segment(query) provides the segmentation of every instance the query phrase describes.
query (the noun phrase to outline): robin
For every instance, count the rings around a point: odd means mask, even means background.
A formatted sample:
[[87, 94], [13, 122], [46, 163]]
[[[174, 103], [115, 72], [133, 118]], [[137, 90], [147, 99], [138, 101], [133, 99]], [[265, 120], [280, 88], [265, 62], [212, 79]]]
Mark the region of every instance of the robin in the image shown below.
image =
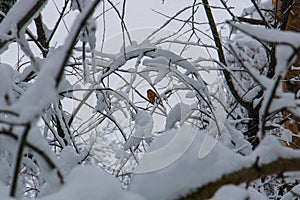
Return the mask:
[[153, 90], [149, 89], [147, 91], [147, 97], [150, 103], [154, 104], [156, 100], [157, 96], [155, 92]]

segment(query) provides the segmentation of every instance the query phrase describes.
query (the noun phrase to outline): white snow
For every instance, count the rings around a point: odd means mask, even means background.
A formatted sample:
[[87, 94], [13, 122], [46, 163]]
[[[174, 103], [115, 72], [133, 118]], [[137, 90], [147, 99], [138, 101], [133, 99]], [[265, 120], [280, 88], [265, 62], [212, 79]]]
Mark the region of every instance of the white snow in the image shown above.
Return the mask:
[[11, 198], [8, 196], [9, 192], [9, 189], [7, 185], [4, 185], [1, 181], [0, 183], [0, 194], [1, 200], [15, 200], [15, 198]]
[[[277, 45], [276, 47], [275, 54], [276, 58], [276, 62], [275, 73], [280, 74], [284, 74], [288, 69], [293, 62], [294, 59], [296, 58], [297, 54], [293, 55], [295, 53], [293, 48], [289, 47], [291, 46], [283, 45]], [[299, 33], [299, 37], [300, 39], [300, 35]]]
[[[39, 13], [38, 8], [43, 8], [35, 5], [39, 5], [44, 6], [47, 2], [47, 0], [42, 0], [44, 1], [38, 0], [28, 0], [24, 1], [17, 1], [14, 5], [12, 9], [8, 12], [6, 16], [3, 20], [0, 25], [0, 53], [5, 50], [5, 47], [7, 47], [7, 43], [4, 47], [2, 43], [2, 42], [7, 41], [14, 38], [17, 35], [13, 35], [12, 33], [16, 33], [16, 28], [19, 26], [17, 26], [22, 20], [26, 16], [30, 16], [29, 12], [30, 13], [34, 13], [32, 12], [33, 8], [35, 13]], [[31, 20], [26, 21], [29, 23], [30, 21]], [[26, 24], [22, 24], [25, 26], [26, 28]]]
[[[163, 199], [165, 200], [178, 198], [180, 196], [189, 193], [192, 189], [200, 186], [208, 182], [215, 180], [220, 177], [225, 173], [233, 170], [237, 170], [241, 168], [241, 166], [247, 166], [249, 163], [241, 156], [234, 153], [219, 142], [215, 146], [209, 154], [204, 159], [198, 159], [198, 154], [200, 146], [204, 138], [205, 134], [204, 132], [196, 132], [196, 136], [190, 147], [174, 162], [162, 169], [152, 172], [141, 174], [135, 174], [132, 179], [132, 183], [130, 186], [130, 191], [140, 194], [148, 199]], [[174, 131], [169, 131], [159, 138], [154, 143], [152, 148], [156, 149], [156, 143], [159, 147], [163, 143], [168, 144], [173, 136]]]
[[142, 141], [144, 139], [148, 139], [152, 137], [152, 131], [154, 122], [153, 121], [152, 117], [149, 112], [148, 112], [144, 110], [138, 110], [137, 115], [135, 119], [134, 132], [125, 143], [123, 148], [126, 150]]
[[61, 49], [57, 49], [56, 53], [49, 57], [43, 64], [43, 66], [34, 83], [24, 93], [16, 103], [12, 105], [12, 110], [17, 111], [20, 115], [18, 122], [22, 123], [31, 121], [41, 114], [50, 104], [56, 100], [58, 93], [56, 89], [56, 78], [59, 71], [62, 67], [62, 61], [66, 52]]
[[267, 200], [268, 198], [264, 196], [255, 190], [251, 188], [248, 189], [233, 185], [226, 185], [222, 187], [221, 187], [211, 200], [224, 200], [228, 199], [233, 200], [241, 200], [245, 199], [250, 200]]
[[294, 200], [298, 199], [300, 192], [300, 186], [299, 184], [295, 186], [291, 189], [291, 190], [282, 197], [281, 200]]
[[[178, 197], [189, 193], [193, 188], [197, 188], [210, 182], [221, 178], [224, 174], [236, 171], [254, 165], [259, 156], [258, 166], [269, 163], [279, 158], [291, 158], [300, 156], [300, 152], [285, 147], [280, 144], [274, 136], [266, 136], [254, 152], [247, 156], [243, 156], [234, 153], [220, 142], [217, 142], [213, 149], [207, 156], [202, 159], [198, 159], [198, 153], [200, 144], [203, 142], [204, 136], [204, 132], [197, 132], [195, 139], [189, 149], [176, 161], [162, 169], [152, 172], [141, 174], [134, 174], [130, 187], [130, 191], [140, 194], [148, 199], [163, 199], [165, 200], [178, 198]], [[156, 143], [160, 144], [163, 142], [168, 143], [173, 136], [171, 130], [159, 138], [157, 142], [154, 142], [153, 146], [155, 150]], [[234, 190], [227, 194], [227, 199], [231, 199], [229, 195], [235, 195]], [[222, 190], [220, 195], [223, 193]]]
[[106, 92], [104, 91], [97, 91], [99, 90], [95, 91], [95, 92], [97, 99], [96, 105], [94, 109], [96, 110], [94, 111], [101, 111], [99, 112], [105, 111], [109, 111], [109, 109], [107, 105], [106, 98], [107, 100]]
[[180, 121], [181, 124], [183, 124], [183, 123], [191, 113], [191, 107], [187, 104], [181, 103], [179, 103], [175, 105], [169, 112], [166, 120], [165, 131], [167, 131], [174, 127], [175, 123]]
[[94, 200], [98, 199], [105, 200], [115, 199], [130, 200], [144, 200], [141, 196], [131, 193], [121, 189], [121, 185], [119, 181], [115, 178], [98, 168], [89, 166], [78, 166], [73, 169], [69, 175], [66, 181], [65, 185], [59, 186], [61, 187], [59, 191], [53, 194], [39, 198], [39, 200], [51, 200], [58, 199], [78, 200]]
[[[8, 162], [6, 158], [1, 158], [0, 161], [0, 178], [1, 182], [0, 183], [4, 183], [7, 186], [9, 183], [10, 178], [11, 178], [9, 173], [8, 172], [10, 171], [10, 167]], [[1, 192], [0, 195], [1, 197]], [[2, 186], [1, 187], [2, 189]], [[4, 186], [3, 187], [4, 189]]]
[[[229, 122], [225, 122], [225, 127], [222, 132], [220, 140], [227, 146], [235, 151], [235, 152], [240, 153], [243, 155], [249, 155], [252, 151], [252, 146], [245, 138], [245, 137], [242, 132], [235, 129]], [[228, 137], [227, 140], [226, 142], [226, 137]], [[234, 142], [234, 146], [233, 144]]]
[[155, 150], [150, 151], [146, 153], [134, 172], [135, 174], [146, 173], [156, 171], [164, 168], [170, 165], [178, 160], [187, 150], [192, 144], [194, 140], [198, 130], [187, 125], [184, 125], [177, 130], [173, 129], [164, 134], [175, 135], [167, 144], [160, 148], [157, 147], [161, 145], [155, 145]]
[[272, 29], [267, 29], [263, 27], [259, 26], [255, 26], [238, 23], [236, 23], [228, 22], [234, 27], [235, 27], [249, 35], [261, 40], [274, 43], [277, 44], [282, 44], [289, 45], [293, 47], [298, 48], [300, 45], [300, 34], [295, 32], [288, 31], [284, 31]]
[[0, 107], [6, 106], [7, 105], [13, 102], [8, 102], [11, 101], [13, 97], [12, 92], [14, 83], [13, 82], [15, 72], [11, 66], [6, 64], [0, 64], [0, 103]]

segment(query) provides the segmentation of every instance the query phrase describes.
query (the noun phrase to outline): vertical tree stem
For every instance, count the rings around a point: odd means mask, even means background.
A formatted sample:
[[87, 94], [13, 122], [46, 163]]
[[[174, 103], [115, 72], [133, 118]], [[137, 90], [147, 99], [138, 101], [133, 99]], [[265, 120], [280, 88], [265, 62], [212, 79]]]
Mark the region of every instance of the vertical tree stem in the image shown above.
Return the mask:
[[24, 148], [26, 144], [27, 137], [29, 133], [31, 126], [31, 125], [29, 122], [25, 127], [24, 131], [21, 137], [19, 147], [16, 156], [16, 161], [14, 170], [13, 175], [12, 184], [10, 192], [10, 196], [12, 197], [16, 197], [17, 186], [19, 174], [19, 170], [21, 165], [24, 149]]
[[[222, 45], [218, 32], [216, 25], [210, 6], [208, 2], [208, 0], [202, 0], [205, 12], [209, 23], [216, 47], [217, 47], [218, 59], [219, 57], [220, 62], [226, 66], [226, 62], [223, 50]], [[228, 71], [224, 70], [223, 69], [224, 76], [231, 93], [234, 97], [243, 107], [248, 108], [249, 106], [247, 102], [243, 101], [243, 100], [238, 93], [235, 88], [230, 74]]]

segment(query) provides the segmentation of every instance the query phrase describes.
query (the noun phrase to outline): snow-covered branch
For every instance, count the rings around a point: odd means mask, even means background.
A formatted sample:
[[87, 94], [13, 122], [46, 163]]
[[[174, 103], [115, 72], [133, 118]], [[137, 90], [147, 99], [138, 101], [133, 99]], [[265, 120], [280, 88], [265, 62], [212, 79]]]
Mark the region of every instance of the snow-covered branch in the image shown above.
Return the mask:
[[30, 21], [39, 11], [47, 2], [47, 0], [27, 0], [25, 1], [17, 1], [15, 5], [10, 10], [7, 14], [5, 18], [3, 20], [0, 25], [0, 52], [2, 52], [9, 42], [13, 40], [18, 32], [27, 25], [28, 25]]
[[[166, 167], [157, 171], [146, 174], [135, 174], [129, 190], [141, 194], [150, 199], [204, 199], [211, 198], [220, 187], [229, 184], [234, 184], [239, 185], [243, 183], [248, 183], [262, 177], [270, 175], [282, 175], [282, 173], [300, 170], [300, 152], [283, 146], [274, 136], [266, 136], [255, 150], [250, 154], [246, 156], [242, 156], [234, 153], [226, 147], [219, 141], [207, 156], [201, 159], [197, 158], [200, 144], [203, 142], [204, 136], [200, 131], [197, 135], [193, 143], [189, 148], [177, 161]], [[155, 150], [163, 143], [168, 141], [175, 131], [170, 131], [158, 141], [154, 143], [151, 150]], [[163, 183], [164, 187], [160, 188]]]
[[[211, 182], [205, 185], [198, 188], [190, 194], [179, 199], [181, 200], [204, 199], [211, 198], [222, 186], [231, 184], [238, 185], [244, 183], [248, 183], [257, 179], [261, 177], [265, 177], [271, 175], [276, 175], [280, 176], [284, 172], [300, 171], [300, 158], [280, 158], [274, 161], [260, 166], [255, 162], [249, 167], [244, 168], [240, 170], [229, 173], [222, 177], [216, 181]], [[257, 161], [259, 161], [259, 157], [257, 157]]]

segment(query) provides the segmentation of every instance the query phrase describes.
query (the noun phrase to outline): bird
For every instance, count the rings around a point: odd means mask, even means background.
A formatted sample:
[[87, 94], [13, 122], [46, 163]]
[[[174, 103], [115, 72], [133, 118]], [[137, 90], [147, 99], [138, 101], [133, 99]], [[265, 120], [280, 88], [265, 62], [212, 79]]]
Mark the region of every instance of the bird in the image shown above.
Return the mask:
[[150, 103], [154, 104], [156, 102], [157, 96], [157, 95], [153, 90], [149, 89], [147, 91], [147, 97]]

